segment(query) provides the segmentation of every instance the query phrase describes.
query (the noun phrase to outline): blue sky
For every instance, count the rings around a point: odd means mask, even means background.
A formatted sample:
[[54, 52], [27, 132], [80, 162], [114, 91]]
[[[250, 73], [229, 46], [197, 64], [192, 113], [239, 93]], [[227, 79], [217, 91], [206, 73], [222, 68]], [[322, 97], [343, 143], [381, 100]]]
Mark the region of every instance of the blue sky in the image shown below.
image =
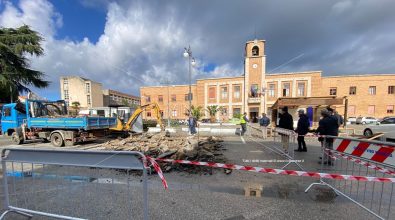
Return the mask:
[[273, 69], [275, 73], [322, 70], [324, 75], [368, 74], [373, 73], [395, 73], [395, 7], [395, 0], [382, 0], [379, 5], [375, 1], [365, 0], [335, 0], [331, 1], [295, 0], [251, 0], [247, 1], [233, 0], [211, 0], [188, 1], [182, 0], [150, 1], [138, 0], [0, 0], [0, 27], [17, 27], [24, 24], [28, 24], [45, 38], [43, 44], [45, 55], [41, 57], [30, 57], [32, 68], [43, 71], [52, 83], [46, 90], [32, 89], [43, 96], [55, 99], [59, 97], [59, 77], [63, 75], [79, 75], [102, 83], [104, 88], [116, 89], [122, 92], [139, 95], [139, 86], [158, 85], [167, 80], [175, 84], [188, 84], [188, 63], [182, 56], [184, 47], [190, 45], [198, 65], [193, 70], [193, 79], [210, 77], [237, 76], [243, 74], [244, 43], [255, 38], [266, 39], [267, 73]]

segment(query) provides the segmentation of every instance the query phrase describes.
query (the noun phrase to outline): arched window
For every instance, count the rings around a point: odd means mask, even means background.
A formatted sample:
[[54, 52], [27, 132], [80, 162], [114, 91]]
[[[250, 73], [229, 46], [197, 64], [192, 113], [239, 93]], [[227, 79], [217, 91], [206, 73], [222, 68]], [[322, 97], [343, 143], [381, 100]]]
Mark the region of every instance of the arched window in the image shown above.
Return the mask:
[[258, 46], [254, 46], [252, 49], [252, 56], [258, 56], [259, 54], [259, 47]]

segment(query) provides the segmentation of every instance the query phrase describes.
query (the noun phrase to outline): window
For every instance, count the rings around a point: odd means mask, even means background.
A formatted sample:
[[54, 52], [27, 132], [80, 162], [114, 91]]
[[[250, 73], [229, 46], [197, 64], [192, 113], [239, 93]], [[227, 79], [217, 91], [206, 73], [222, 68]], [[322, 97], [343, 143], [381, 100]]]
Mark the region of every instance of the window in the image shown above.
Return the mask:
[[221, 87], [221, 99], [225, 100], [226, 99], [228, 98], [228, 88], [226, 87]]
[[158, 102], [163, 102], [163, 97], [164, 96], [160, 95], [158, 97]]
[[151, 117], [151, 111], [147, 111], [146, 114], [147, 117]]
[[258, 93], [259, 89], [257, 88], [259, 88], [257, 84], [252, 84], [251, 87], [250, 91], [251, 93], [251, 97], [258, 97]]
[[5, 108], [3, 114], [4, 117], [9, 116], [11, 116], [11, 108]]
[[268, 95], [270, 97], [275, 97], [275, 84], [269, 84]]
[[254, 46], [252, 49], [252, 56], [259, 56], [259, 47], [258, 46]]
[[349, 95], [356, 95], [356, 88], [357, 87], [353, 86], [349, 88]]
[[348, 107], [348, 111], [349, 115], [350, 115], [354, 116], [355, 114], [355, 108], [356, 110], [355, 105], [351, 105], [349, 106]]
[[329, 95], [333, 95], [336, 96], [337, 94], [337, 88], [336, 87], [332, 87], [331, 86]]
[[303, 82], [298, 82], [298, 96], [305, 96], [305, 83]]
[[388, 105], [387, 108], [387, 113], [389, 114], [393, 114], [394, 112], [394, 105]]
[[368, 114], [370, 115], [374, 115], [375, 113], [375, 106], [373, 105], [369, 105], [368, 108]]
[[68, 89], [68, 80], [66, 77], [63, 81], [63, 87], [64, 89]]
[[233, 108], [233, 115], [240, 114], [241, 113], [241, 109], [239, 108]]
[[[188, 94], [185, 94], [185, 101], [189, 101], [188, 96]], [[193, 93], [191, 93], [191, 100], [193, 100]]]
[[369, 89], [369, 95], [376, 95], [376, 86], [370, 86]]
[[146, 96], [145, 99], [146, 97], [146, 102], [150, 103], [149, 102], [151, 101], [150, 96]]
[[172, 115], [173, 117], [177, 117], [177, 110], [172, 110]]
[[64, 99], [69, 99], [69, 91], [68, 90], [64, 90]]
[[85, 85], [85, 89], [86, 93], [90, 93], [90, 83], [86, 83]]
[[240, 85], [236, 85], [235, 87], [234, 85], [234, 99], [240, 99], [241, 90], [241, 86]]
[[285, 97], [290, 96], [290, 83], [284, 83], [283, 85], [282, 96]]
[[87, 95], [87, 104], [90, 105], [91, 105], [91, 96], [89, 95]]
[[176, 95], [174, 94], [172, 95], [171, 96], [171, 100], [172, 102], [176, 102]]
[[160, 114], [162, 118], [164, 117], [164, 113], [163, 110], [160, 110]]
[[386, 118], [385, 120], [381, 121], [381, 124], [395, 124], [395, 118]]
[[210, 87], [209, 90], [209, 99], [215, 99], [216, 95], [215, 89], [217, 88], [213, 87]]
[[388, 86], [388, 94], [395, 94], [395, 86]]

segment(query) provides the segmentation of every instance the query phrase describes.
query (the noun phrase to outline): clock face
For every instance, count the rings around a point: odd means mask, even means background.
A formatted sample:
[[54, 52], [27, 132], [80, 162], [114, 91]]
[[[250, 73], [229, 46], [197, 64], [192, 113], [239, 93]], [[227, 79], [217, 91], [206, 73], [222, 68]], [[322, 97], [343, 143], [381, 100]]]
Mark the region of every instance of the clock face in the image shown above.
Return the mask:
[[257, 64], [252, 64], [254, 65], [251, 67], [256, 68], [259, 66]]

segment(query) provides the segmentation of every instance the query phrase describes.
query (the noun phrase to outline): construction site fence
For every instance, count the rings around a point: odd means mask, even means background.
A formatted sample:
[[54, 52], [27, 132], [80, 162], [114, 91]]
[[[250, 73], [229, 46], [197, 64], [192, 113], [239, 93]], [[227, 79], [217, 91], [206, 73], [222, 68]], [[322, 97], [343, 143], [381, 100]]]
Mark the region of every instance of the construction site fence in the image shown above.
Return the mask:
[[[321, 179], [316, 183], [311, 184], [305, 191], [308, 192], [310, 188], [319, 185], [328, 187], [332, 189], [339, 195], [343, 196], [373, 215], [380, 219], [391, 219], [395, 214], [395, 209], [394, 205], [395, 195], [394, 189], [395, 165], [394, 155], [395, 145], [394, 143], [383, 142], [343, 137], [331, 136], [323, 136], [321, 140], [321, 155], [319, 159], [321, 164], [320, 172], [331, 174], [340, 174], [350, 176], [340, 180], [336, 179]], [[373, 181], [364, 181], [366, 180], [375, 180]]]
[[3, 203], [5, 211], [1, 214], [0, 219], [17, 215], [22, 215], [27, 217], [42, 216], [65, 219], [148, 219], [147, 177], [146, 160], [145, 156], [139, 152], [56, 150], [26, 149], [15, 148], [7, 148], [2, 151], [1, 157], [3, 186]]

